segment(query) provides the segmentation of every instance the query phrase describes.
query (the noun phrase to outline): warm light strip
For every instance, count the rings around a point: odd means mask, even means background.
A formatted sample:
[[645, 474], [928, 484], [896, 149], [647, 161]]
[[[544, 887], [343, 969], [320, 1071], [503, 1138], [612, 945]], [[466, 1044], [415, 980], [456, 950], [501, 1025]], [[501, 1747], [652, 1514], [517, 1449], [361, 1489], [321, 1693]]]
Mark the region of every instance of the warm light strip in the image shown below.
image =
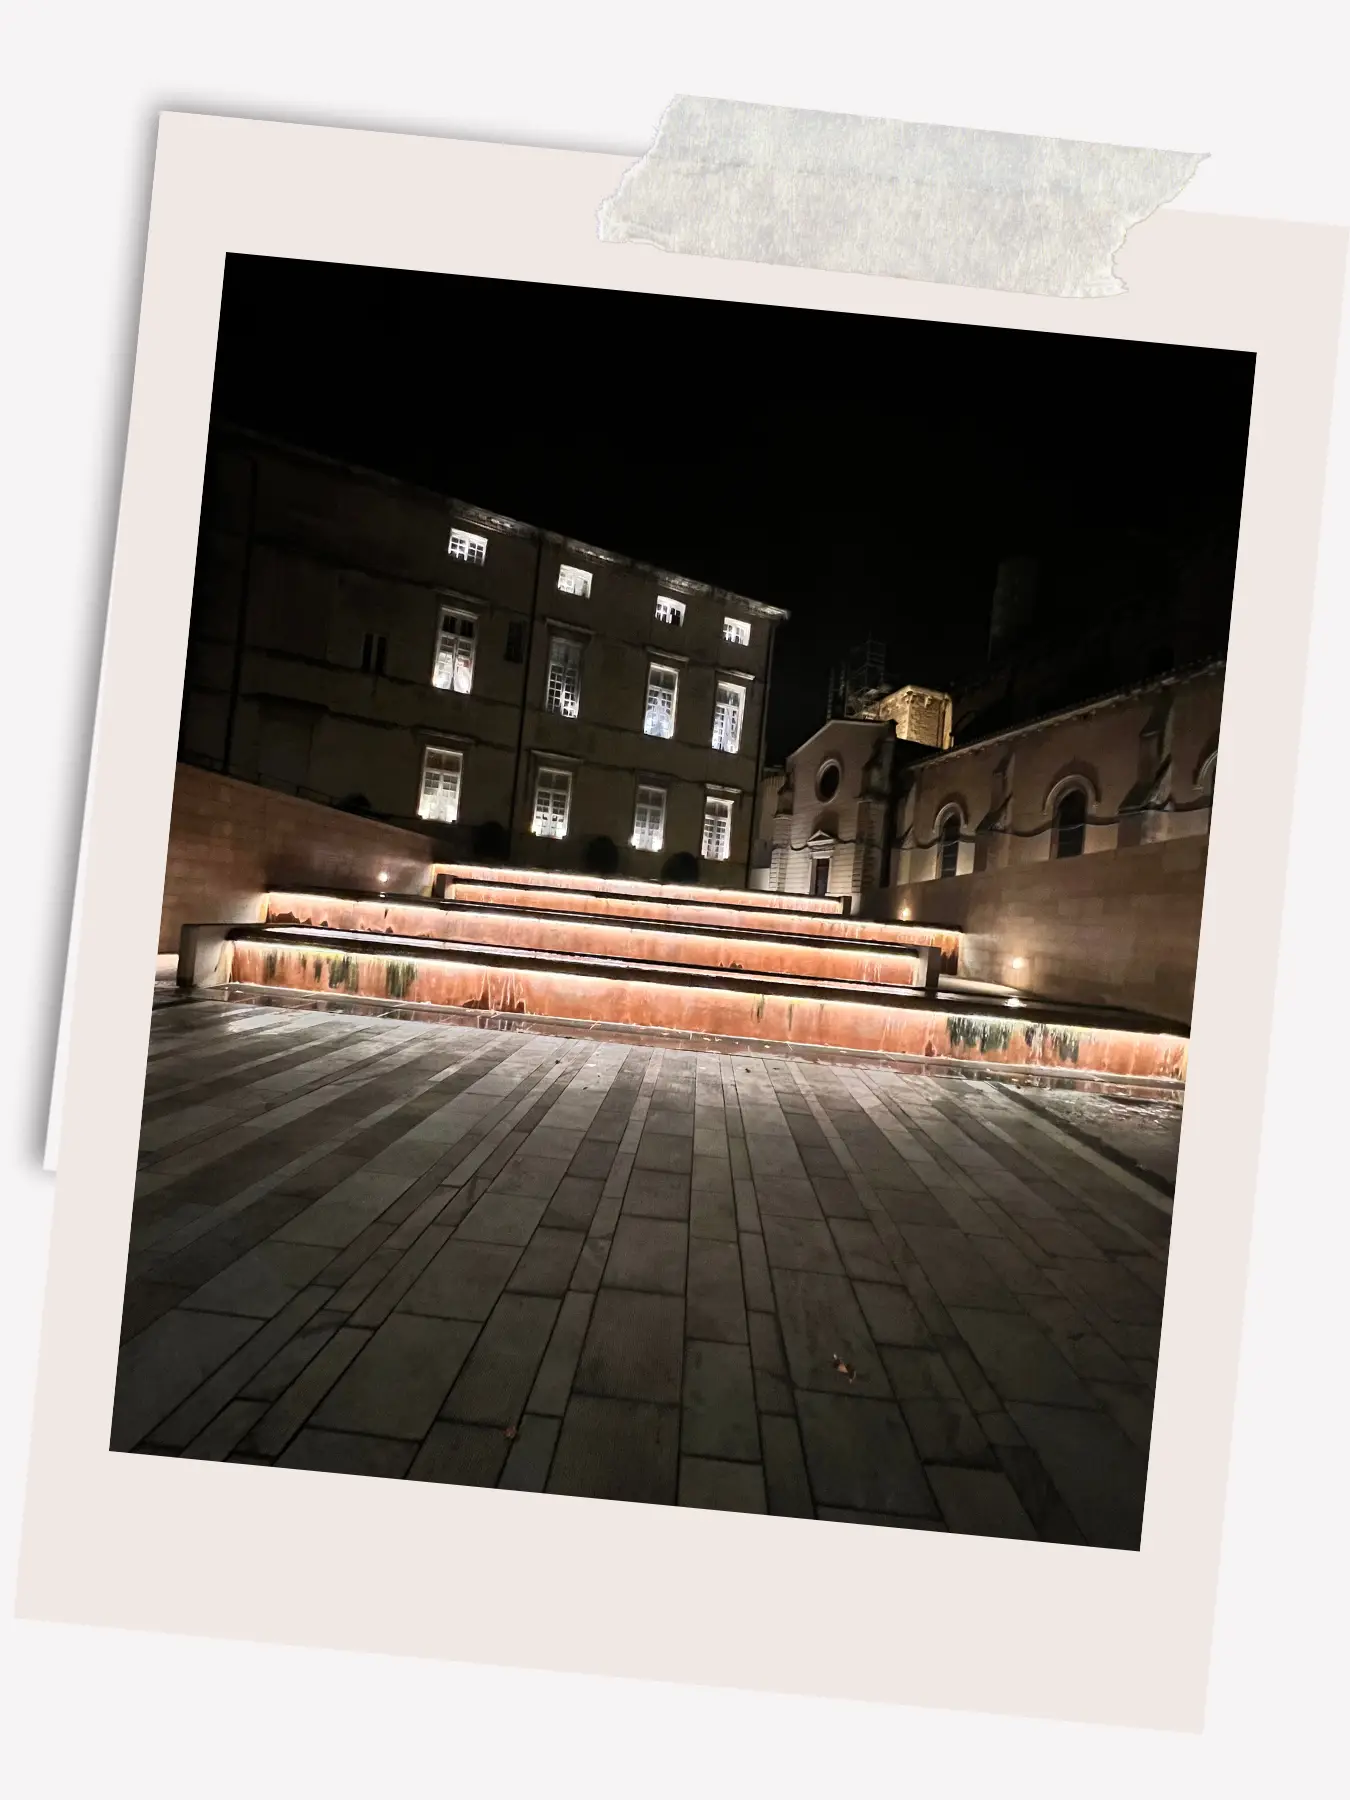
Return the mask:
[[[379, 950], [324, 950], [331, 954], [348, 954], [374, 960], [391, 955], [395, 948], [413, 947], [408, 954], [400, 954], [396, 960], [425, 962], [434, 965], [452, 961], [465, 967], [465, 956], [496, 949], [503, 957], [531, 961], [557, 961], [564, 958], [607, 971], [633, 971], [639, 979], [658, 970], [690, 973], [688, 966], [680, 963], [629, 959], [592, 952], [511, 945], [490, 945], [453, 939], [433, 940], [445, 946], [448, 956], [426, 954], [428, 939], [382, 934]], [[854, 978], [788, 974], [753, 969], [720, 967], [712, 964], [700, 967], [698, 972], [712, 979], [777, 986], [835, 988], [861, 996], [884, 996], [908, 990], [923, 991], [918, 982], [893, 983], [869, 982]], [[348, 928], [311, 925], [290, 926], [269, 923], [260, 928], [269, 935], [306, 940], [368, 936]], [[662, 980], [662, 989], [680, 985]], [[559, 974], [585, 973], [561, 968]], [[264, 942], [255, 937], [240, 941]]]
[[[934, 1012], [908, 1007], [877, 1007], [866, 999], [828, 997], [798, 1002], [789, 997], [764, 994], [760, 1000], [769, 999], [776, 1010], [786, 1006], [786, 1020], [810, 1005], [828, 1009], [838, 1016], [863, 1013], [874, 1017], [884, 1036], [886, 1026], [894, 1023], [899, 1031], [924, 1029], [944, 1030], [951, 1024], [967, 1020], [973, 1025], [987, 1027], [998, 1023], [996, 1014], [985, 1016], [969, 1010], [958, 1012]], [[1122, 1030], [1115, 1027], [1028, 1021], [1022, 1029], [1050, 1035], [1071, 1035], [1078, 1044], [1100, 1044], [1103, 1050], [1150, 1046], [1156, 1058], [1177, 1059], [1180, 1073], [1166, 1078], [1183, 1081], [1188, 1041], [1170, 1033]], [[322, 950], [323, 955], [342, 957], [371, 966], [391, 962], [417, 964], [480, 977], [487, 983], [495, 976], [508, 988], [516, 971], [451, 959], [429, 957], [415, 953], [393, 957], [384, 952]], [[801, 1042], [786, 1032], [742, 1030], [708, 1030], [694, 1026], [662, 1027], [658, 1022], [582, 1015], [575, 1022], [635, 1025], [652, 1029], [680, 1029], [702, 1035], [753, 1037], [770, 1041]], [[710, 997], [708, 988], [687, 987], [677, 981], [656, 983], [639, 979], [620, 983], [609, 983], [603, 975], [588, 978], [629, 995], [635, 989], [647, 989], [666, 998], [679, 997], [689, 1003], [702, 1003]], [[997, 1056], [982, 1054], [965, 1058], [956, 1055], [955, 1060], [982, 1064], [1070, 1073], [1075, 1072], [1113, 1074], [1121, 1078], [1133, 1078], [1139, 1071], [1080, 1064], [1077, 1060], [1025, 1065], [1002, 1064]], [[577, 985], [589, 980], [583, 971], [544, 970], [533, 978], [541, 983], [543, 998], [550, 987]], [[402, 996], [363, 995], [354, 990], [287, 988], [292, 992], [346, 993], [349, 998], [418, 1005]], [[235, 950], [267, 955], [267, 937], [240, 937], [235, 940]], [[861, 1045], [837, 1041], [820, 1047], [848, 1050], [872, 1049], [895, 1055], [885, 1044]], [[768, 1025], [762, 1005], [750, 1015], [756, 1023]], [[724, 992], [721, 998], [734, 1007], [738, 999], [751, 998]], [[459, 1010], [492, 1012], [506, 1009], [466, 1007], [461, 1004]], [[243, 983], [249, 985], [286, 987], [284, 983]], [[942, 1058], [948, 1053], [934, 1049], [931, 1057]], [[456, 1002], [430, 1002], [426, 1004], [455, 1006]], [[306, 958], [301, 950], [301, 967]], [[534, 1015], [564, 1017], [559, 1014]]]
[[755, 908], [759, 910], [794, 912], [835, 917], [844, 916], [842, 899], [729, 889], [700, 885], [694, 886], [587, 876], [561, 871], [544, 871], [440, 863], [432, 865], [434, 876], [444, 875], [457, 882], [507, 886], [536, 887], [616, 894], [638, 898], [666, 898]]
[[642, 918], [634, 914], [616, 918], [601, 912], [558, 913], [486, 902], [453, 908], [410, 901], [292, 893], [267, 895], [267, 923], [282, 931], [305, 927], [386, 936], [394, 923], [400, 937], [433, 942], [475, 942], [506, 950], [541, 942], [581, 954], [609, 955], [615, 942], [631, 939], [634, 959], [752, 970], [807, 977], [814, 967], [843, 979], [888, 982], [887, 967], [913, 963], [935, 946], [943, 954], [949, 946], [930, 944], [921, 930], [906, 938], [857, 937], [813, 928], [848, 921], [797, 920], [797, 930], [785, 931], [776, 915], [763, 920], [760, 933], [727, 919], [710, 922]]
[[[598, 895], [580, 891], [570, 896], [563, 890], [505, 888], [509, 901], [493, 898], [490, 886], [483, 882], [464, 898], [445, 903], [415, 895], [331, 894], [279, 888], [267, 896], [270, 913], [276, 901], [293, 901], [302, 906], [368, 906], [387, 910], [423, 907], [442, 916], [454, 916], [445, 910], [451, 903], [476, 918], [535, 910], [542, 915], [583, 925], [605, 925], [621, 931], [645, 926], [677, 932], [683, 927], [698, 926], [698, 934], [737, 932], [751, 942], [757, 932], [843, 948], [872, 946], [902, 954], [931, 945], [957, 957], [962, 933], [937, 926], [906, 925], [889, 921], [867, 921], [839, 915], [780, 915], [739, 908], [707, 907], [713, 918], [700, 917], [696, 902], [683, 917], [677, 905], [665, 909], [658, 898]], [[578, 910], [570, 913], [550, 902], [571, 898]], [[587, 910], [588, 901], [617, 910]]]

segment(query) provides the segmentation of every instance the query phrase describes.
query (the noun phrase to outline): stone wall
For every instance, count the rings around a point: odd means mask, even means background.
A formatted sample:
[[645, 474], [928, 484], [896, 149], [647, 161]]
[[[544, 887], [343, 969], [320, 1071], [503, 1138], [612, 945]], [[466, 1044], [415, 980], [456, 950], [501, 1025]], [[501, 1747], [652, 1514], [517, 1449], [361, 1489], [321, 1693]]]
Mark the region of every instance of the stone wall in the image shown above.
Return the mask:
[[1067, 788], [1081, 789], [1088, 809], [1083, 848], [1089, 856], [1145, 841], [1207, 834], [1223, 691], [1223, 664], [1215, 663], [1201, 669], [1161, 677], [1138, 688], [962, 746], [914, 765], [907, 773], [900, 836], [895, 852], [893, 882], [900, 886], [938, 878], [941, 822], [955, 813], [961, 835], [958, 875], [1052, 859], [1054, 807]]
[[1178, 1023], [1190, 1023], [1208, 838], [1188, 836], [1061, 860], [1018, 865], [882, 889], [864, 898], [866, 916], [945, 926], [963, 931], [961, 975], [1004, 983], [1056, 1000], [1124, 1007]]
[[263, 918], [263, 895], [272, 886], [324, 887], [423, 894], [431, 892], [432, 864], [442, 852], [433, 838], [179, 763], [176, 773], [159, 940], [160, 953], [177, 952], [181, 925], [190, 922], [246, 922]]
[[883, 852], [895, 727], [890, 720], [835, 719], [830, 721], [787, 758], [786, 775], [774, 796], [761, 792], [761, 807], [775, 806], [762, 834], [772, 837], [772, 890], [802, 895], [812, 893], [815, 863], [828, 862], [828, 895], [856, 897], [884, 880]]

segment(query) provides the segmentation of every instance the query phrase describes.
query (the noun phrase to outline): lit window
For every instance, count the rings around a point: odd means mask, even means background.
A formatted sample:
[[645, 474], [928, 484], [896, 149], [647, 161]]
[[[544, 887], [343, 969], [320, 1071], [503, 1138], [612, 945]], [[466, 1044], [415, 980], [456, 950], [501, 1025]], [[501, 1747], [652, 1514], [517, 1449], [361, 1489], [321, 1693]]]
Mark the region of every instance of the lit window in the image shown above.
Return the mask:
[[640, 785], [637, 791], [634, 821], [631, 843], [634, 848], [650, 851], [658, 851], [663, 847], [666, 797], [665, 790], [659, 787]]
[[458, 529], [453, 529], [451, 535], [448, 548], [450, 557], [480, 566], [486, 561], [487, 537]]
[[739, 751], [740, 745], [745, 693], [744, 688], [729, 683], [719, 682], [717, 686], [712, 739], [712, 748], [734, 754]]
[[746, 621], [730, 617], [725, 617], [723, 632], [725, 641], [742, 646], [748, 646], [750, 642], [750, 624]]
[[684, 602], [665, 596], [657, 598], [655, 617], [660, 622], [678, 626], [683, 624], [686, 609]]
[[436, 747], [427, 747], [423, 763], [419, 816], [451, 824], [457, 819], [463, 758], [459, 752]]
[[476, 635], [476, 621], [472, 615], [447, 609], [442, 611], [432, 682], [438, 688], [466, 694], [472, 689]]
[[564, 565], [560, 567], [557, 586], [560, 592], [585, 598], [589, 598], [591, 591], [592, 577], [590, 572], [577, 568]]
[[578, 717], [581, 658], [581, 645], [577, 640], [555, 635], [551, 642], [546, 687], [545, 704], [546, 710], [570, 718]]
[[678, 681], [677, 670], [655, 664], [650, 667], [644, 724], [645, 735], [670, 739], [674, 733]]
[[538, 774], [535, 788], [532, 831], [534, 835], [561, 839], [566, 836], [570, 809], [571, 773], [565, 770], [541, 768]]
[[702, 856], [711, 861], [729, 860], [732, 810], [732, 800], [710, 796], [706, 799], [702, 843]]

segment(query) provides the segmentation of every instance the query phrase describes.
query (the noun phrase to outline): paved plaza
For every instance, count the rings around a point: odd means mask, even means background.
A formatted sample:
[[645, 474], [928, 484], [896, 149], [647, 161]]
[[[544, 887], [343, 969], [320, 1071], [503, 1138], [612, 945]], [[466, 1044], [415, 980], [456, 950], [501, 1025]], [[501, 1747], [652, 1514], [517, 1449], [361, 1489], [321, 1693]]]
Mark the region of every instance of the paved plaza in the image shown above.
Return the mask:
[[[154, 1014], [111, 1447], [118, 1450], [1131, 1548], [1139, 1541], [1170, 1214], [1164, 1184], [1129, 1170], [1127, 1108], [1100, 1149], [991, 1080], [931, 1076], [877, 1063], [707, 1051], [314, 1010], [159, 998]], [[1155, 1108], [1138, 1111], [1156, 1166]]]

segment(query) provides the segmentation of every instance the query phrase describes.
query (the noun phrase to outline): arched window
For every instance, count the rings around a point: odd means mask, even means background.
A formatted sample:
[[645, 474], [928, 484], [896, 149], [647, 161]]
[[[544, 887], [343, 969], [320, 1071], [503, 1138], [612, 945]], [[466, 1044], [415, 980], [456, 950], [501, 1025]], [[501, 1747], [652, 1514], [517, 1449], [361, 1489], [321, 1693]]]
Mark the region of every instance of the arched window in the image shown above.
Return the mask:
[[1061, 796], [1054, 808], [1051, 853], [1056, 859], [1081, 855], [1084, 851], [1087, 819], [1087, 797], [1083, 789], [1073, 786]]
[[961, 819], [959, 813], [953, 810], [948, 812], [942, 820], [939, 829], [938, 877], [943, 879], [955, 876], [959, 869], [961, 834]]

